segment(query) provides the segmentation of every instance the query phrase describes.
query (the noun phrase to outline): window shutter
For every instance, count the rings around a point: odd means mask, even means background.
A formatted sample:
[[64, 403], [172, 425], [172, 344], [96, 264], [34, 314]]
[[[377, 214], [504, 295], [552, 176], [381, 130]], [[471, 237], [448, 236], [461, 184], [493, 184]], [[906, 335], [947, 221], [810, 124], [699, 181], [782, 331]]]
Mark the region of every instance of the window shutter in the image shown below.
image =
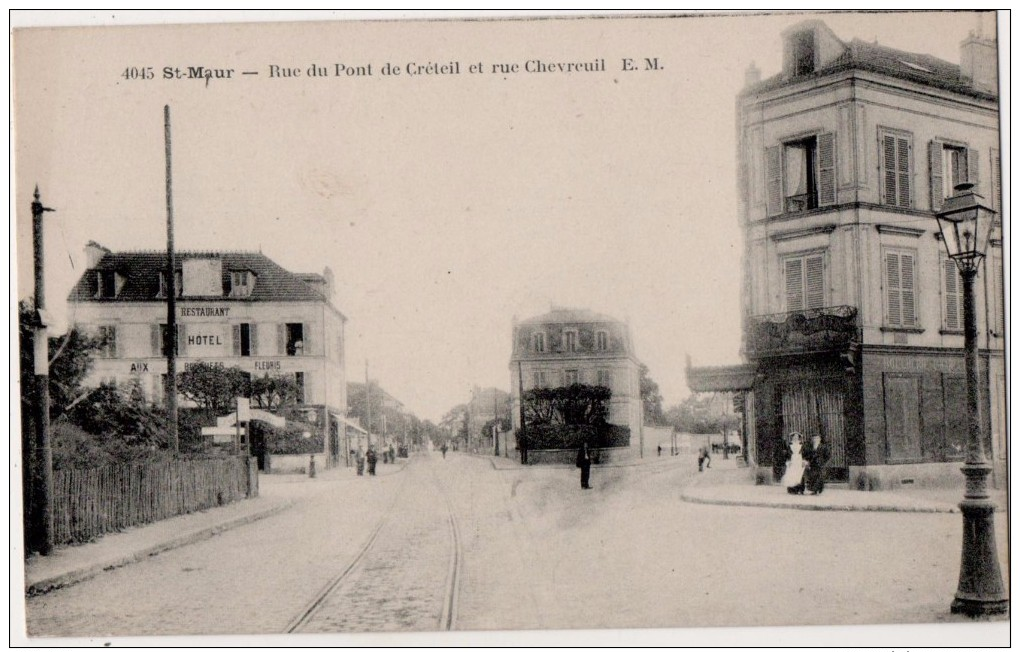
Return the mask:
[[778, 215], [782, 213], [782, 177], [781, 173], [782, 161], [782, 150], [781, 146], [774, 146], [766, 149], [766, 185], [767, 203], [766, 207], [768, 216]]
[[249, 345], [250, 353], [253, 357], [258, 355], [258, 332], [256, 323], [251, 323], [249, 326]]
[[240, 356], [242, 348], [241, 345], [241, 328], [240, 324], [232, 324], [232, 351], [234, 356]]
[[979, 178], [979, 160], [980, 156], [978, 150], [974, 149], [967, 149], [967, 181], [974, 185], [976, 191], [978, 187], [980, 179]]
[[901, 325], [902, 321], [902, 316], [900, 296], [900, 287], [899, 256], [895, 253], [886, 253], [886, 277], [888, 309], [888, 320], [890, 325]]
[[888, 134], [883, 134], [881, 151], [882, 165], [882, 200], [885, 205], [896, 205], [897, 198], [896, 193], [896, 189], [897, 175], [895, 163], [896, 159], [896, 140], [895, 136]]
[[903, 208], [911, 208], [911, 191], [910, 184], [911, 180], [910, 151], [910, 139], [902, 137], [896, 137], [897, 147], [896, 169], [897, 177], [897, 200], [896, 205]]
[[162, 355], [161, 336], [160, 324], [152, 324], [150, 332], [150, 341], [152, 354], [154, 357], [158, 357]]
[[176, 324], [176, 347], [177, 355], [184, 356], [187, 350], [186, 331], [186, 324]]
[[915, 299], [914, 272], [914, 257], [912, 254], [900, 253], [900, 275], [901, 295], [902, 313], [903, 317], [902, 326], [914, 326], [916, 322]]
[[930, 183], [931, 209], [936, 212], [942, 208], [943, 198], [943, 177], [942, 162], [943, 146], [942, 141], [932, 140], [929, 145]]
[[961, 298], [961, 283], [956, 264], [951, 258], [945, 258], [943, 262], [945, 281], [945, 329], [950, 330], [962, 330], [962, 325], [961, 313], [962, 309]]
[[312, 352], [311, 347], [311, 334], [312, 324], [308, 323], [304, 323], [302, 327], [303, 349], [303, 355], [311, 355]]
[[817, 135], [819, 176], [818, 197], [818, 206], [824, 206], [836, 204], [835, 171], [835, 160], [836, 156], [835, 143], [835, 134], [830, 132]]
[[[1000, 197], [1001, 191], [1001, 176], [999, 152], [997, 149], [992, 149], [990, 157], [991, 181], [992, 186], [991, 197], [992, 207], [997, 210], [1001, 210], [1001, 201]], [[1001, 220], [1001, 215], [998, 219]]]
[[286, 340], [287, 336], [285, 324], [277, 324], [277, 349], [278, 355], [286, 355]]
[[806, 273], [805, 308], [810, 310], [824, 307], [825, 300], [824, 293], [824, 258], [821, 254], [805, 258]]
[[985, 269], [991, 273], [992, 277], [992, 288], [993, 296], [991, 301], [994, 308], [993, 316], [994, 322], [994, 335], [1001, 337], [1005, 335], [1004, 276], [1003, 261], [1001, 255], [994, 254], [989, 258], [990, 266], [986, 263]]
[[804, 310], [804, 288], [802, 264], [802, 259], [797, 258], [795, 259], [786, 259], [785, 264], [786, 302], [786, 311], [789, 312]]

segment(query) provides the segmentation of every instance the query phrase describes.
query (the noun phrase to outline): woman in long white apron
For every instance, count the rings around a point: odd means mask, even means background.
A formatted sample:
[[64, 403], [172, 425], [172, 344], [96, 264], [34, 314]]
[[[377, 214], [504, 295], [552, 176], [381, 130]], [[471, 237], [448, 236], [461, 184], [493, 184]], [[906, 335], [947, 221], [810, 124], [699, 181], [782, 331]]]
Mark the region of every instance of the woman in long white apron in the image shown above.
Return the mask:
[[804, 491], [804, 484], [803, 480], [805, 463], [802, 454], [802, 439], [800, 433], [793, 433], [791, 437], [790, 446], [791, 456], [787, 463], [786, 469], [781, 481], [782, 485], [786, 487], [788, 492], [794, 494], [802, 494]]

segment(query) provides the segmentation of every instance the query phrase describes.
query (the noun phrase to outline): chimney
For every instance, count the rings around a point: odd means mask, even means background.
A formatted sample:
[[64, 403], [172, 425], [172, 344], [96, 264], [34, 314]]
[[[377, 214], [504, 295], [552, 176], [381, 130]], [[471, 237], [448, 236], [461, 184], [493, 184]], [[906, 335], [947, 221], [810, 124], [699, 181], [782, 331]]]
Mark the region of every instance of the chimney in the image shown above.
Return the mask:
[[86, 265], [87, 269], [94, 269], [106, 254], [111, 253], [109, 249], [106, 248], [94, 241], [91, 240], [85, 245], [84, 250], [86, 257]]
[[758, 83], [761, 81], [761, 70], [752, 62], [745, 72], [745, 80], [744, 84], [746, 88]]
[[997, 76], [997, 48], [995, 38], [986, 38], [981, 31], [973, 32], [960, 44], [960, 74], [962, 79], [968, 83], [976, 90], [994, 94], [998, 93]]
[[326, 299], [331, 301], [334, 293], [335, 281], [334, 275], [330, 267], [326, 266], [323, 271], [324, 286]]

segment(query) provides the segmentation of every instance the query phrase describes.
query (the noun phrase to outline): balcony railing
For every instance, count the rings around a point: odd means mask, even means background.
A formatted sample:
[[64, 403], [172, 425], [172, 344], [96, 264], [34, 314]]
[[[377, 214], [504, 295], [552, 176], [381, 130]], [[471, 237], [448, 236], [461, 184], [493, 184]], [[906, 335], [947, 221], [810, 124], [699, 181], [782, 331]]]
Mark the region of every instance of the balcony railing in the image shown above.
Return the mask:
[[815, 352], [844, 352], [860, 341], [860, 330], [857, 318], [857, 309], [852, 306], [834, 306], [817, 309], [765, 315], [750, 316], [745, 339], [747, 354], [752, 357], [760, 357]]

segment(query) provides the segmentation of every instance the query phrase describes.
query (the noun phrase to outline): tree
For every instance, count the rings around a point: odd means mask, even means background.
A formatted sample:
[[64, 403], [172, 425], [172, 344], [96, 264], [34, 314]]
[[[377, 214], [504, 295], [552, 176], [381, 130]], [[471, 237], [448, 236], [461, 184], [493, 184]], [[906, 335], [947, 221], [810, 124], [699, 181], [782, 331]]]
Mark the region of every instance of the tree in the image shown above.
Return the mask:
[[666, 420], [675, 430], [693, 434], [713, 434], [721, 432], [723, 428], [731, 429], [736, 427], [739, 423], [738, 417], [732, 412], [732, 394], [710, 394], [692, 394], [679, 404], [670, 408], [666, 414]]
[[[65, 334], [55, 338], [50, 338], [48, 343], [50, 411], [51, 420], [58, 419], [96, 388], [83, 387], [83, 382], [91, 370], [94, 353], [103, 344], [77, 327], [73, 327]], [[19, 341], [22, 424], [26, 432], [30, 432], [35, 390], [34, 378], [33, 319], [32, 301], [22, 300], [19, 304]]]
[[650, 377], [648, 366], [642, 363], [639, 368], [640, 392], [643, 408], [644, 423], [651, 425], [660, 425], [665, 423], [663, 411], [663, 399], [658, 384]]
[[547, 424], [552, 425], [559, 424], [569, 426], [591, 425], [596, 426], [604, 423], [608, 413], [608, 403], [611, 397], [611, 390], [602, 386], [595, 386], [575, 383], [567, 387], [547, 388], [536, 388], [526, 391], [523, 398], [525, 417], [528, 426]]
[[283, 407], [290, 406], [296, 404], [301, 390], [292, 376], [271, 376], [266, 374], [261, 377], [256, 377], [251, 380], [250, 391], [250, 396], [257, 408], [269, 411], [277, 411]]
[[178, 392], [186, 398], [196, 403], [199, 407], [220, 414], [234, 411], [237, 397], [251, 395], [252, 382], [248, 373], [236, 367], [217, 366], [200, 362], [189, 365], [183, 373], [178, 374]]

